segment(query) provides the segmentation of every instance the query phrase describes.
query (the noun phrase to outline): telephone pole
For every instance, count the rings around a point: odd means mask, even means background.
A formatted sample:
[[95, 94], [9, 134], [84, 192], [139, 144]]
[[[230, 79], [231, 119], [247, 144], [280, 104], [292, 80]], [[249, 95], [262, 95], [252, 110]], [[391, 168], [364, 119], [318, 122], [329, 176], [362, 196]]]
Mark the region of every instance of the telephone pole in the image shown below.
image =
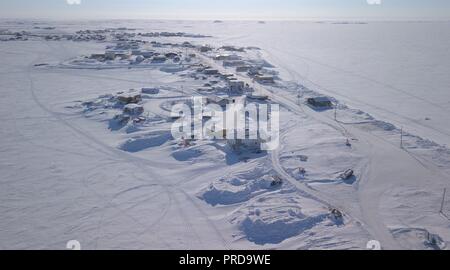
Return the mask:
[[334, 120], [337, 121], [337, 104], [335, 104], [334, 108], [335, 106], [334, 115]]
[[444, 214], [443, 211], [444, 211], [444, 207], [446, 192], [446, 188], [444, 188], [443, 196], [441, 204], [440, 213], [443, 214]]
[[403, 128], [401, 128], [400, 141], [400, 148], [404, 149], [403, 148]]

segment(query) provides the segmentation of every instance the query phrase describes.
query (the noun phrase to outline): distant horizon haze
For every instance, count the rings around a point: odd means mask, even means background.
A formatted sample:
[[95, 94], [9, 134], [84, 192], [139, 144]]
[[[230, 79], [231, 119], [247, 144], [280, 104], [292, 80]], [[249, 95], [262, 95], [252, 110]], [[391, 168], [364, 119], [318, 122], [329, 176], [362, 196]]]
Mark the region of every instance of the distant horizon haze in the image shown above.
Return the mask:
[[230, 0], [226, 1], [214, 0], [42, 0], [38, 1], [28, 0], [1, 0], [0, 5], [0, 18], [73, 20], [80, 19], [153, 19], [184, 20], [315, 20], [319, 19], [330, 20], [337, 19], [372, 20], [450, 20], [450, 1], [446, 0], [348, 0], [344, 1], [332, 0]]

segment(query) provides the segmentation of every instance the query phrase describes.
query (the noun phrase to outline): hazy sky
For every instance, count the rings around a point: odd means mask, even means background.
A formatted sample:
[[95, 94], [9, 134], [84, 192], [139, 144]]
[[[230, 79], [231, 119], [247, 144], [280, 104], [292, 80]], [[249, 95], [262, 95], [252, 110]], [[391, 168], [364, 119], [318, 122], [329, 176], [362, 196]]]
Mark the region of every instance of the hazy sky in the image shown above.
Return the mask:
[[[93, 18], [104, 19], [111, 18], [126, 19], [209, 19], [297, 19], [320, 18], [354, 18], [407, 19], [450, 19], [450, 0], [4, 0], [0, 0], [0, 18], [32, 18], [73, 19]], [[368, 2], [377, 2], [381, 1], [381, 4], [368, 5]]]

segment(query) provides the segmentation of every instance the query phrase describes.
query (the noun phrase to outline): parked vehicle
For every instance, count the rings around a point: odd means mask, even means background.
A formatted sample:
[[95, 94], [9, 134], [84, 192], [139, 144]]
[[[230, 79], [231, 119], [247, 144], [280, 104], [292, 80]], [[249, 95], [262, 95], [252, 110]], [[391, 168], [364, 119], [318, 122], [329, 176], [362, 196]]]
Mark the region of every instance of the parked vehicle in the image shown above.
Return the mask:
[[350, 169], [347, 170], [340, 175], [340, 178], [344, 180], [347, 180], [354, 176], [354, 171]]

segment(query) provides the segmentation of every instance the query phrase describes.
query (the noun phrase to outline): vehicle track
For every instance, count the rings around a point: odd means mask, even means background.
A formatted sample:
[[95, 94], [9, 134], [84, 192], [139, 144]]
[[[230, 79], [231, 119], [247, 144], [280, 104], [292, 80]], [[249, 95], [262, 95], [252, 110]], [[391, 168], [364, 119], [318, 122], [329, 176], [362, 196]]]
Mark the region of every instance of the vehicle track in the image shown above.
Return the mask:
[[[168, 164], [151, 164], [154, 166], [150, 166], [149, 161], [129, 154], [109, 146], [75, 126], [71, 124], [57, 113], [54, 112], [45, 106], [38, 98], [35, 91], [33, 80], [31, 76], [32, 63], [30, 65], [27, 72], [30, 83], [30, 92], [33, 100], [40, 108], [52, 116], [79, 136], [84, 137], [89, 143], [87, 144], [109, 157], [112, 155], [121, 160], [130, 163], [149, 176], [149, 180], [161, 186], [166, 194], [173, 199], [177, 210], [184, 221], [186, 227], [191, 235], [193, 235], [200, 244], [201, 240], [191, 223], [183, 211], [183, 208], [176, 198], [172, 195], [171, 185], [169, 180], [156, 173], [155, 169], [159, 166], [163, 166]], [[212, 225], [209, 221], [207, 216], [203, 216], [206, 220], [207, 224]], [[218, 231], [217, 227], [213, 227], [214, 231]], [[224, 246], [228, 246], [228, 243], [224, 242]], [[198, 211], [203, 214], [205, 212]], [[222, 239], [224, 238], [220, 235]]]

